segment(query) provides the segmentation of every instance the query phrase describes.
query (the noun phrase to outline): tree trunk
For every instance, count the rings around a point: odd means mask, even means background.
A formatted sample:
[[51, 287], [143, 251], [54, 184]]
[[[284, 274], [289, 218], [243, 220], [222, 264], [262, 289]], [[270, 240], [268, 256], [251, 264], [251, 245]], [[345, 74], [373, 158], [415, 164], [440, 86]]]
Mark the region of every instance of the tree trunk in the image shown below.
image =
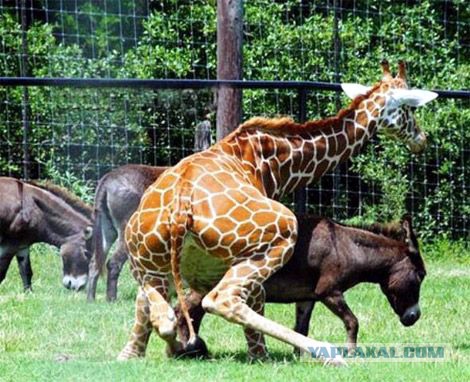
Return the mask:
[[[238, 80], [242, 79], [242, 51], [243, 29], [243, 0], [217, 0], [217, 78], [221, 80]], [[217, 115], [217, 140], [220, 140], [236, 128], [239, 124], [241, 120], [241, 112], [242, 90], [233, 87], [223, 85], [218, 88]]]

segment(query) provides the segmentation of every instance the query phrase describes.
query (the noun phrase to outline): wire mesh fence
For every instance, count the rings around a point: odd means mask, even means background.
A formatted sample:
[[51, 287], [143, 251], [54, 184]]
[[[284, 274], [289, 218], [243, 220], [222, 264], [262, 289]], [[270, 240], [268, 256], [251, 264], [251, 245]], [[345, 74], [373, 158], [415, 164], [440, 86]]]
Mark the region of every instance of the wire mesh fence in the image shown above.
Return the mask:
[[[378, 63], [384, 56], [394, 63], [399, 57], [408, 60], [411, 86], [455, 90], [464, 89], [469, 82], [469, 10], [464, 1], [293, 0], [279, 1], [256, 0], [245, 3], [244, 46], [244, 78], [251, 79], [373, 83], [379, 79]], [[0, 87], [0, 175], [24, 177], [26, 167], [31, 178], [46, 178], [68, 174], [92, 184], [111, 168], [127, 163], [171, 165], [193, 152], [195, 125], [209, 119], [215, 132], [215, 88], [194, 89], [27, 87]], [[159, 78], [213, 79], [216, 75], [216, 2], [193, 0], [178, 1], [122, 0], [111, 1], [67, 0], [0, 0], [0, 71], [4, 77]], [[423, 156], [414, 157], [387, 140], [378, 139], [354, 162], [345, 164], [307, 190], [308, 210], [342, 219], [360, 215], [372, 218], [388, 219], [408, 210], [416, 216], [420, 229], [430, 235], [441, 233], [456, 237], [468, 237], [468, 216], [470, 205], [468, 198], [469, 134], [466, 129], [470, 121], [469, 98], [439, 100], [417, 115], [430, 139], [430, 146]], [[264, 89], [245, 89], [243, 95], [243, 117], [288, 115], [299, 119], [298, 92], [293, 89]], [[308, 120], [333, 114], [348, 102], [337, 92], [315, 90], [307, 92], [306, 107]]]

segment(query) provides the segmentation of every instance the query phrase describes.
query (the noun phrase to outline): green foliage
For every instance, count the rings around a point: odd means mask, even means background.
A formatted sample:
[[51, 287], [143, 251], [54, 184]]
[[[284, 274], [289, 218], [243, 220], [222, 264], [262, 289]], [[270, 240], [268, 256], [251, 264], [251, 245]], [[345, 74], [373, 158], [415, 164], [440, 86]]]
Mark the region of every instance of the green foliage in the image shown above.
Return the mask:
[[[447, 2], [445, 6], [430, 0], [417, 2], [373, 1], [344, 2], [338, 25], [340, 44], [339, 57], [334, 54], [334, 10], [328, 1], [313, 2], [256, 0], [244, 3], [244, 77], [248, 79], [311, 80], [374, 83], [380, 78], [378, 63], [385, 57], [395, 64], [399, 58], [407, 60], [411, 87], [451, 89], [467, 88], [470, 81], [469, 51], [460, 21], [468, 20], [469, 12], [464, 1]], [[193, 127], [213, 109], [211, 91], [191, 91], [93, 90], [30, 88], [33, 137], [32, 154], [34, 161], [54, 164], [55, 171], [68, 171], [83, 178], [95, 178], [101, 163], [133, 162], [173, 163], [191, 152]], [[80, 0], [78, 15], [67, 14], [62, 21], [52, 19], [51, 23], [32, 23], [27, 31], [30, 74], [41, 77], [194, 78], [216, 78], [216, 1], [188, 1], [170, 0], [151, 4], [150, 13], [137, 27], [141, 32], [137, 44], [119, 40], [131, 26], [127, 18], [118, 19], [116, 4], [108, 4], [107, 12], [96, 2]], [[353, 160], [351, 170], [360, 175], [367, 188], [377, 190], [374, 200], [365, 195], [358, 209], [364, 219], [389, 220], [400, 218], [405, 211], [413, 209], [415, 221], [425, 238], [452, 236], [451, 229], [464, 227], [470, 212], [470, 200], [466, 186], [470, 157], [463, 152], [470, 140], [468, 101], [439, 99], [416, 113], [431, 143], [423, 156], [414, 157], [401, 144], [383, 137]], [[0, 111], [0, 169], [20, 175], [22, 129], [21, 107], [23, 88], [0, 88], [0, 105], [8, 105]], [[255, 115], [296, 114], [296, 92], [287, 91], [245, 90], [243, 103], [246, 116]], [[15, 14], [6, 12], [0, 16], [0, 72], [7, 77], [20, 74], [21, 28]], [[317, 92], [308, 97], [308, 118], [319, 118], [335, 113], [339, 104], [345, 105], [347, 100], [330, 93]], [[122, 12], [142, 7], [142, 1], [124, 0]], [[67, 37], [59, 41], [53, 34], [61, 29], [77, 39]], [[54, 173], [46, 165], [46, 178]], [[346, 205], [351, 201], [345, 196], [340, 201]]]

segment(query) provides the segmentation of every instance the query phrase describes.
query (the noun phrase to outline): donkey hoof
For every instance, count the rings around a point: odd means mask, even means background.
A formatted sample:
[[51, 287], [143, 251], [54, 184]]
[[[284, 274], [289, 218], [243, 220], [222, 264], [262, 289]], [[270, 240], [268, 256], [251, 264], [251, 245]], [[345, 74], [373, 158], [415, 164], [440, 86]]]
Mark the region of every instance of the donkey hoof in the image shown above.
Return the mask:
[[209, 354], [207, 346], [204, 340], [198, 336], [197, 336], [194, 341], [187, 343], [186, 347], [178, 352], [174, 356], [177, 358], [207, 358]]

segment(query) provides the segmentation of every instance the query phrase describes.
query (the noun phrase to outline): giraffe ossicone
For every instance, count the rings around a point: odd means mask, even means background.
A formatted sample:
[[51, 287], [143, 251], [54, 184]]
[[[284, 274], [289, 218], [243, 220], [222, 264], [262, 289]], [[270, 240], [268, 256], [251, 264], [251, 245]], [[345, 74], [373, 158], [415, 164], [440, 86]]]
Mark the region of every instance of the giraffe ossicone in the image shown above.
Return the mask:
[[[383, 79], [368, 90], [356, 88], [360, 92], [346, 109], [340, 111], [335, 117], [298, 124], [288, 118], [273, 119], [254, 118], [241, 125], [225, 138], [205, 151], [189, 156], [167, 171], [146, 191], [136, 212], [132, 216], [126, 228], [126, 240], [129, 248], [132, 273], [140, 285], [136, 303], [136, 317], [130, 340], [120, 355], [120, 360], [143, 355], [152, 327], [165, 340], [170, 351], [180, 352], [182, 345], [176, 336], [176, 321], [173, 317], [168, 294], [168, 278], [172, 275], [183, 315], [188, 322], [191, 343], [196, 343], [194, 331], [183, 296], [183, 279], [193, 289], [205, 295], [202, 305], [206, 310], [244, 327], [251, 356], [265, 356], [264, 333], [305, 351], [330, 345], [301, 335], [264, 317], [264, 295], [263, 282], [287, 262], [292, 255], [297, 236], [297, 221], [293, 213], [278, 201], [282, 196], [316, 180], [359, 151], [372, 135], [382, 130], [406, 143], [412, 152], [422, 151], [426, 144], [426, 136], [418, 126], [408, 102], [397, 102], [391, 95], [398, 89], [407, 89], [404, 63], [400, 64], [398, 77], [392, 78], [387, 63], [382, 63]], [[344, 364], [340, 356], [321, 360], [330, 364]], [[426, 93], [418, 104], [429, 102], [432, 97]]]

